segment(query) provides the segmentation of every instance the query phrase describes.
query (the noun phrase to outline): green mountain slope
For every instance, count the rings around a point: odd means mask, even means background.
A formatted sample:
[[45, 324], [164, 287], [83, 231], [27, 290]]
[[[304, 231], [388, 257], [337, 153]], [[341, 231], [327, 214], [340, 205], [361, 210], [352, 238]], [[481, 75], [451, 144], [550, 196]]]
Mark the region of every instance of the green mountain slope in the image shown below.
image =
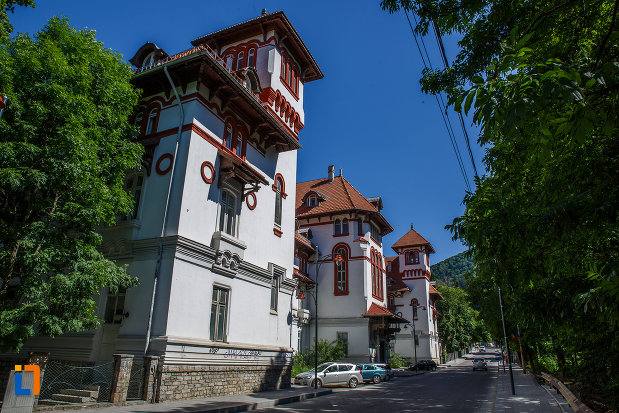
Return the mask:
[[460, 286], [461, 288], [465, 288], [465, 281], [464, 274], [473, 269], [474, 268], [474, 264], [471, 258], [465, 256], [466, 252], [465, 251], [444, 260], [431, 266], [432, 280], [436, 280], [450, 286]]

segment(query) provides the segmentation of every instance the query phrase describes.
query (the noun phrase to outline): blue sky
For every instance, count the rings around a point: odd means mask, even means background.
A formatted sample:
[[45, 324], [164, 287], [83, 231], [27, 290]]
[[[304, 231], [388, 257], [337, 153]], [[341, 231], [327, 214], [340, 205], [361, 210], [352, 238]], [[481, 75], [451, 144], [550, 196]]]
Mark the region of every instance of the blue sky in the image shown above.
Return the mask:
[[[145, 41], [155, 42], [170, 54], [190, 48], [190, 41], [202, 35], [258, 16], [264, 7], [269, 12], [284, 10], [326, 75], [324, 79], [307, 84], [305, 90], [305, 126], [300, 135], [303, 148], [299, 153], [298, 182], [327, 176], [327, 165], [333, 164], [364, 196], [382, 196], [383, 213], [396, 230], [384, 238], [385, 255], [393, 255], [390, 246], [414, 224], [415, 229], [433, 244], [436, 252], [431, 259], [434, 264], [465, 249], [462, 243], [451, 241], [451, 234], [443, 227], [463, 212], [464, 183], [435, 99], [422, 93], [418, 82], [423, 66], [403, 13], [391, 15], [381, 10], [378, 1], [314, 1], [310, 2], [254, 0], [228, 2], [196, 1], [133, 1], [38, 0], [36, 9], [17, 7], [15, 14], [9, 16], [17, 32], [36, 33], [52, 15], [65, 15], [76, 28], [88, 27], [97, 31], [97, 38], [109, 48], [119, 51], [128, 60]], [[456, 134], [469, 177], [473, 175], [461, 131], [457, 127]], [[457, 37], [447, 36], [443, 39], [450, 62], [457, 52]], [[440, 65], [435, 39], [425, 38], [434, 65]], [[473, 155], [481, 174], [483, 150], [473, 141]], [[472, 140], [476, 140], [476, 130], [468, 119], [466, 123]], [[450, 115], [454, 129], [458, 123], [453, 111]]]

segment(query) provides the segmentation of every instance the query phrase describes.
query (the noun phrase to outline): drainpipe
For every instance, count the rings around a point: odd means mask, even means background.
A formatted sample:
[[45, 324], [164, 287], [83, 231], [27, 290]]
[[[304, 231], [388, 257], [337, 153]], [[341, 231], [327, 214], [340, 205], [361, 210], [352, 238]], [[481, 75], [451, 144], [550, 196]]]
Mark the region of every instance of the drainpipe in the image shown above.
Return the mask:
[[163, 248], [163, 238], [166, 232], [167, 224], [169, 213], [169, 206], [171, 193], [171, 189], [177, 163], [176, 164], [179, 142], [181, 137], [184, 118], [184, 113], [182, 103], [177, 91], [176, 87], [168, 71], [167, 65], [163, 69], [175, 95], [178, 103], [179, 111], [179, 124], [172, 163], [171, 174], [168, 186], [163, 220], [159, 240], [158, 255], [154, 277], [152, 295], [148, 321], [147, 332], [144, 354], [147, 354], [151, 339], [152, 318], [156, 300], [158, 279], [160, 274], [161, 268]]

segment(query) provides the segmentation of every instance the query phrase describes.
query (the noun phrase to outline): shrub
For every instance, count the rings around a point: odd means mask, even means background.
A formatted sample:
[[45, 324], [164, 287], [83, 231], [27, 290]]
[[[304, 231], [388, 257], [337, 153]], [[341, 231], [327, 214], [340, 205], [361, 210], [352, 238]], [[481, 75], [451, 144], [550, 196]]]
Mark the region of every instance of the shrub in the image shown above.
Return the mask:
[[404, 356], [394, 352], [392, 349], [390, 352], [390, 364], [392, 368], [408, 367], [406, 366], [408, 366], [410, 362], [410, 358]]

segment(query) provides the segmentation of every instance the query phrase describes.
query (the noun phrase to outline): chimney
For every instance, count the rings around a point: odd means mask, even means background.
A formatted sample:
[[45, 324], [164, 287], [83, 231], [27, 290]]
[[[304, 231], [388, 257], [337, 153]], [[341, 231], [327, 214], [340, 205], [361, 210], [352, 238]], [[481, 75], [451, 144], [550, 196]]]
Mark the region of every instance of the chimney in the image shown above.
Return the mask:
[[263, 8], [261, 14], [263, 16], [267, 14], [267, 9], [265, 8]]
[[340, 168], [339, 172], [339, 176], [342, 177], [343, 176], [342, 172], [342, 168]]
[[411, 230], [415, 229], [414, 228], [414, 226], [412, 222], [410, 226]]
[[334, 165], [330, 165], [328, 168], [328, 178], [329, 182], [333, 182], [334, 180]]

